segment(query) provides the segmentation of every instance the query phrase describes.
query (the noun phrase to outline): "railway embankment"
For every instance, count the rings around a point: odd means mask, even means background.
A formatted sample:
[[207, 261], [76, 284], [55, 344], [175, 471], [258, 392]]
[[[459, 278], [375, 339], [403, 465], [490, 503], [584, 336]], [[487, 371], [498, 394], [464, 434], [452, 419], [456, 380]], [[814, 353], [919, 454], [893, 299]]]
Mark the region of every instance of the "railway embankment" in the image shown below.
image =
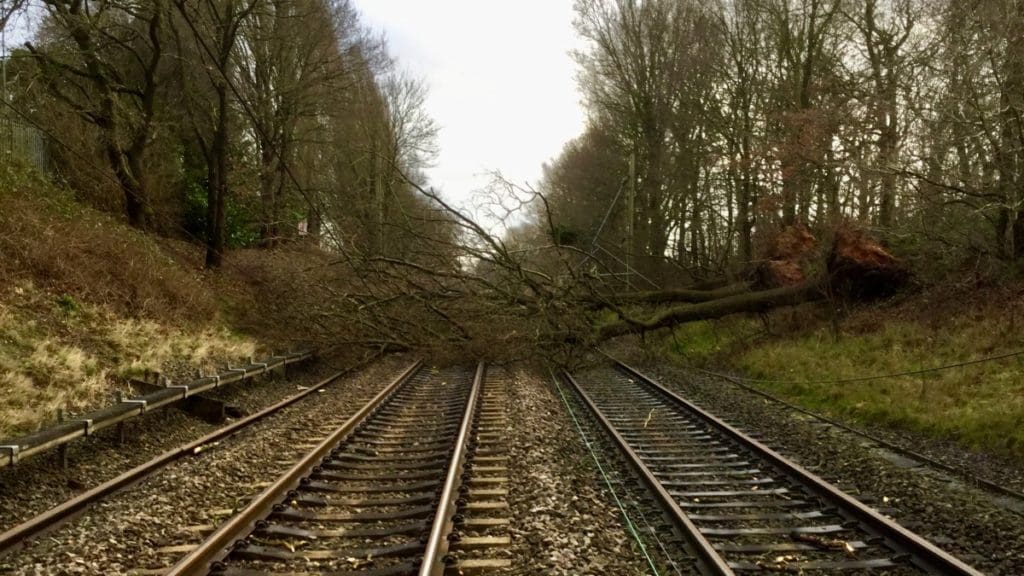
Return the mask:
[[186, 231], [173, 229], [144, 233], [78, 199], [72, 191], [27, 168], [8, 165], [0, 167], [0, 391], [0, 439], [21, 436], [54, 424], [61, 414], [66, 420], [112, 404], [119, 394], [126, 399], [141, 393], [133, 382], [160, 374], [162, 383], [180, 384], [222, 371], [227, 366], [312, 347], [307, 340], [312, 332], [295, 320], [304, 301], [311, 296], [315, 280], [294, 272], [315, 263], [323, 256], [299, 245], [283, 250], [241, 250], [234, 252], [230, 263], [216, 273], [204, 270], [200, 247], [186, 238]]

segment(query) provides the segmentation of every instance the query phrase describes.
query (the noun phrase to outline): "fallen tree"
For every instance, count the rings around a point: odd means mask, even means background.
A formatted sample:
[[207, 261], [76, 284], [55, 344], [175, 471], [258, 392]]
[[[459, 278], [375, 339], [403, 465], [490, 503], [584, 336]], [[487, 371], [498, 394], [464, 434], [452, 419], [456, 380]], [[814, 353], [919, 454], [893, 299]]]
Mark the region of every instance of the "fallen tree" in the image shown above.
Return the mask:
[[[801, 225], [781, 232], [770, 254], [751, 274], [755, 280], [732, 284], [716, 290], [674, 290], [629, 294], [611, 299], [607, 306], [615, 311], [619, 319], [598, 329], [596, 340], [600, 341], [631, 333], [642, 333], [689, 322], [719, 318], [736, 313], [760, 313], [776, 308], [832, 298], [851, 300], [868, 300], [892, 294], [904, 285], [909, 275], [901, 262], [865, 233], [848, 226], [841, 226], [835, 231], [827, 253], [825, 273], [813, 280], [806, 280], [801, 261], [813, 261], [812, 251], [817, 242]], [[625, 302], [633, 305], [654, 304], [684, 304], [650, 312], [641, 319], [623, 309]]]
[[[830, 299], [862, 299], [887, 294], [900, 287], [907, 276], [902, 264], [869, 236], [852, 228], [833, 231], [826, 250], [802, 226], [781, 231], [773, 248], [752, 268], [731, 281], [717, 279], [688, 287], [624, 293], [614, 271], [580, 247], [545, 242], [542, 246], [515, 244], [506, 236], [495, 234], [470, 215], [446, 203], [438, 194], [407, 180], [429, 203], [426, 218], [447, 221], [447, 233], [424, 234], [420, 225], [403, 230], [415, 252], [397, 255], [347, 253], [338, 261], [346, 268], [349, 287], [330, 303], [330, 316], [341, 330], [331, 336], [335, 343], [414, 350], [432, 358], [505, 360], [536, 357], [540, 352], [559, 362], [596, 343], [628, 334], [638, 334], [741, 313], [764, 313], [777, 308]], [[494, 205], [516, 194], [529, 195], [543, 206], [544, 197], [534, 191], [496, 190]], [[555, 229], [548, 214], [548, 227]]]
[[695, 304], [671, 307], [644, 319], [620, 315], [621, 319], [613, 323], [604, 325], [598, 331], [596, 340], [601, 341], [631, 333], [646, 332], [689, 322], [719, 318], [736, 313], [754, 313], [766, 311], [783, 306], [789, 306], [827, 298], [828, 292], [828, 279], [801, 283], [797, 285], [725, 296]]
[[696, 303], [707, 302], [750, 292], [753, 286], [752, 282], [738, 282], [714, 290], [692, 289], [672, 289], [629, 293], [614, 295], [610, 299], [618, 303], [647, 304], [678, 303], [683, 302]]

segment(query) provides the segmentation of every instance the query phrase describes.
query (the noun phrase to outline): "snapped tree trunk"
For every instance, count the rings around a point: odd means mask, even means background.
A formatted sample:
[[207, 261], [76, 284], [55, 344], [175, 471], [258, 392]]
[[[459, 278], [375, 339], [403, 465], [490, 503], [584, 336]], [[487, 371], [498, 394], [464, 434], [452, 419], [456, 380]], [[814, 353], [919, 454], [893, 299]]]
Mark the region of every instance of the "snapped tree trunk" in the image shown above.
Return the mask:
[[631, 333], [640, 333], [694, 321], [712, 319], [743, 312], [761, 312], [782, 306], [793, 305], [825, 298], [824, 281], [818, 280], [804, 283], [798, 285], [729, 296], [695, 304], [672, 307], [645, 319], [624, 319], [602, 326], [597, 332], [597, 340], [601, 341]]

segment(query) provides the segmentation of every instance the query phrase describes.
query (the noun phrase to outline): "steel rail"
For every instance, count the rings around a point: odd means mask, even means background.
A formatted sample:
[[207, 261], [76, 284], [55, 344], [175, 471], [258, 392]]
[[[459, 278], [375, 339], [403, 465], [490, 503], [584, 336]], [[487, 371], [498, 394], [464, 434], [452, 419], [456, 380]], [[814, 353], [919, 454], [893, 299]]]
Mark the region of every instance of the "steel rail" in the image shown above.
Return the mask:
[[485, 374], [485, 365], [481, 361], [478, 365], [462, 421], [450, 461], [446, 478], [419, 571], [419, 576], [442, 576], [446, 568], [445, 557], [449, 548], [449, 538], [454, 528], [454, 518], [460, 491], [473, 420]]
[[302, 392], [298, 393], [193, 441], [167, 451], [148, 461], [135, 467], [13, 527], [0, 534], [0, 558], [18, 545], [43, 532], [53, 529], [102, 499], [153, 474], [173, 462], [197, 453], [205, 446], [235, 434], [245, 428], [291, 405], [372, 361], [377, 356], [340, 371], [320, 381]]
[[625, 454], [630, 464], [638, 473], [644, 483], [665, 508], [670, 519], [677, 527], [699, 560], [699, 568], [703, 574], [718, 576], [734, 576], [734, 571], [703, 535], [640, 457], [577, 382], [567, 371], [563, 371], [563, 375], [606, 431]]
[[423, 362], [417, 361], [399, 375], [354, 415], [332, 433], [277, 480], [251, 501], [248, 505], [213, 532], [204, 542], [169, 569], [164, 576], [179, 576], [207, 574], [212, 564], [226, 557], [235, 543], [253, 531], [257, 522], [270, 513], [274, 506], [287, 498], [288, 493], [299, 485], [301, 479], [309, 475], [312, 469], [333, 449], [336, 444], [370, 416], [386, 400], [390, 397], [418, 371]]
[[911, 554], [911, 562], [916, 566], [931, 573], [964, 576], [985, 576], [981, 572], [972, 567], [918, 535], [847, 494], [834, 485], [799, 465], [684, 398], [627, 364], [602, 352], [622, 370], [661, 394], [671, 401], [701, 418], [731, 438], [791, 475], [823, 499], [838, 504], [840, 508], [903, 551]]

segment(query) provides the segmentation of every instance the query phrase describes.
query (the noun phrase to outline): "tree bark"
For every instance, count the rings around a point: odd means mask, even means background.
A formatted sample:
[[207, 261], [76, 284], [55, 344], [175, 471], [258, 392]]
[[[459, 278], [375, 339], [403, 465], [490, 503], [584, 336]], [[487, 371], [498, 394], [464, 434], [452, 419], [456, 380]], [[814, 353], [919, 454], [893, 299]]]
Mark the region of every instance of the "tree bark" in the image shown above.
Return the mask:
[[1000, 101], [1000, 139], [997, 157], [999, 173], [999, 186], [1003, 201], [998, 218], [999, 231], [1002, 236], [1002, 252], [1008, 259], [1015, 259], [1024, 254], [1024, 240], [1023, 219], [1019, 206], [1024, 197], [1024, 176], [1021, 172], [1024, 164], [1024, 147], [1021, 142], [1024, 137], [1024, 68], [1024, 2], [1018, 2], [1008, 15], [1007, 49], [1003, 65]]
[[[99, 128], [103, 152], [108, 164], [121, 188], [124, 212], [130, 226], [143, 229], [149, 226], [153, 217], [144, 176], [144, 158], [151, 137], [158, 83], [157, 71], [162, 58], [161, 36], [163, 6], [159, 1], [152, 4], [152, 12], [146, 16], [145, 45], [142, 35], [134, 39], [139, 47], [132, 49], [131, 58], [140, 64], [138, 85], [126, 86], [122, 71], [110, 61], [125, 55], [109, 52], [109, 39], [103, 38], [102, 22], [82, 1], [68, 2], [49, 0], [45, 3], [54, 22], [68, 34], [77, 49], [81, 64], [61, 60], [54, 55], [37, 49], [31, 42], [25, 44], [39, 64], [46, 87], [56, 98], [67, 104], [81, 117]], [[80, 95], [89, 93], [77, 80], [82, 81], [93, 90], [95, 101], [91, 103]], [[126, 113], [122, 110], [136, 104], [137, 110]], [[148, 53], [141, 47], [148, 47]]]
[[597, 339], [601, 341], [632, 333], [641, 333], [695, 321], [718, 318], [737, 313], [761, 312], [782, 306], [792, 305], [824, 299], [826, 295], [823, 279], [797, 285], [725, 297], [695, 304], [674, 307], [645, 319], [624, 319], [601, 327], [597, 333]]
[[223, 82], [219, 82], [216, 89], [217, 99], [217, 121], [211, 146], [208, 167], [209, 182], [207, 192], [206, 266], [211, 269], [221, 267], [225, 246], [225, 212], [228, 189], [227, 176], [228, 171], [227, 160], [228, 135], [227, 102], [227, 85]]

